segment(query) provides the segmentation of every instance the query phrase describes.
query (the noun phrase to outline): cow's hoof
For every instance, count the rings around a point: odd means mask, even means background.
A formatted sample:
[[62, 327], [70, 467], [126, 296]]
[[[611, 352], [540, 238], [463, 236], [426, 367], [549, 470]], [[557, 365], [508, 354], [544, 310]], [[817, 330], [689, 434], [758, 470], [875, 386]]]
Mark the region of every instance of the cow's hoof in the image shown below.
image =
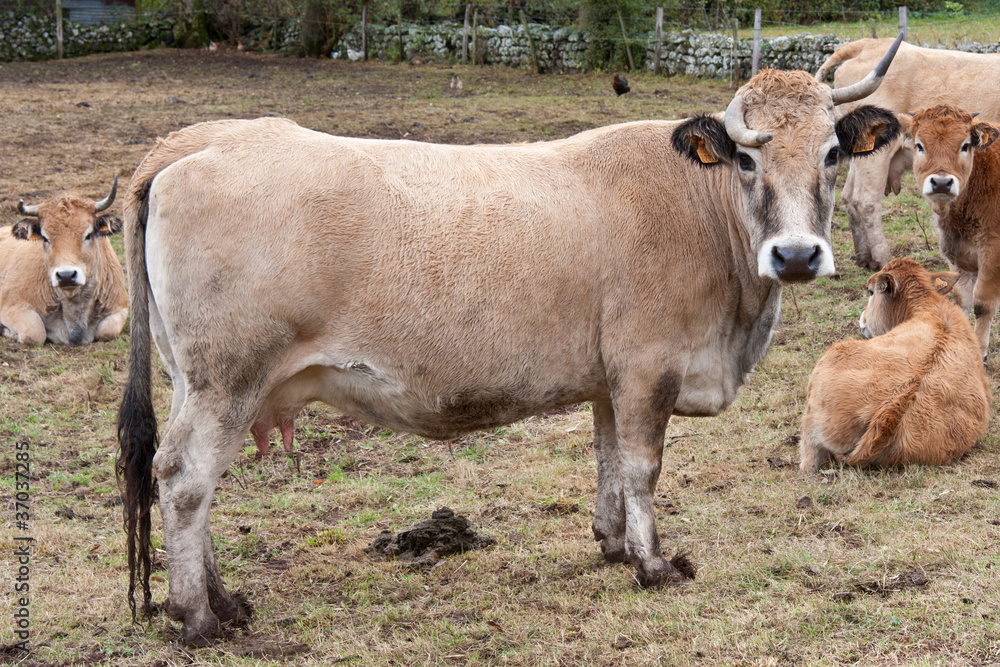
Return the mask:
[[600, 541], [600, 546], [605, 560], [610, 563], [623, 563], [627, 561], [624, 545], [624, 540], [610, 538], [606, 538]]
[[197, 624], [185, 622], [181, 634], [181, 640], [184, 645], [191, 647], [204, 647], [213, 644], [215, 640], [222, 636], [222, 630], [215, 616], [211, 614], [211, 618]]
[[664, 585], [678, 584], [683, 582], [688, 578], [665, 558], [659, 557], [637, 564], [637, 578], [640, 585], [644, 588], [649, 588]]
[[228, 627], [246, 625], [252, 617], [254, 612], [253, 605], [244, 594], [236, 592], [227, 595], [228, 600], [218, 600], [210, 598], [211, 607], [217, 616], [221, 624]]
[[857, 266], [873, 272], [878, 271], [881, 269], [882, 264], [875, 260], [868, 254], [857, 254], [852, 256], [852, 258]]

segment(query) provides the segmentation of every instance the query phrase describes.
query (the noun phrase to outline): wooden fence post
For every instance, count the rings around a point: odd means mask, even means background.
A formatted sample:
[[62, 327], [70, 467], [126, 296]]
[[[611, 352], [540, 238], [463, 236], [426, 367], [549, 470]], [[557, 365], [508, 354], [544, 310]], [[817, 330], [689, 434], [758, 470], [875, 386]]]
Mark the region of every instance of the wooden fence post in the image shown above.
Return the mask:
[[663, 7], [657, 7], [656, 15], [655, 36], [656, 44], [654, 54], [654, 71], [657, 75], [661, 73], [662, 64], [661, 60], [662, 44]]
[[478, 64], [483, 64], [478, 62], [479, 56], [478, 20], [478, 6], [475, 6], [473, 13], [472, 36], [472, 61], [473, 65]]
[[734, 17], [732, 20], [733, 41], [731, 61], [731, 88], [735, 82], [738, 87], [741, 77], [740, 66], [737, 52], [738, 38], [738, 19]]
[[873, 18], [871, 21], [871, 37], [874, 38], [876, 37], [876, 19]]
[[627, 58], [629, 63], [630, 71], [635, 71], [635, 66], [629, 45], [624, 22], [620, 8], [618, 11], [618, 16], [623, 37], [623, 42], [626, 50]]
[[907, 6], [901, 6], [898, 8], [899, 14], [899, 29], [903, 34], [903, 40], [906, 41], [907, 39]]
[[521, 23], [528, 40], [531, 63], [536, 73], [540, 73], [538, 57], [534, 40], [529, 30], [523, 9], [519, 10]]
[[58, 58], [61, 59], [64, 57], [64, 40], [63, 29], [62, 6], [62, 0], [56, 0], [56, 30], [57, 52]]
[[367, 37], [367, 3], [362, 5], [361, 32], [362, 50], [363, 58], [366, 62], [368, 60]]
[[468, 42], [472, 7], [471, 3], [466, 5], [464, 20], [462, 43], [462, 63], [467, 65], [468, 59]]
[[758, 72], [759, 68], [760, 46], [761, 12], [761, 8], [755, 9], [754, 24], [752, 59], [752, 72], [751, 76], [755, 76]]

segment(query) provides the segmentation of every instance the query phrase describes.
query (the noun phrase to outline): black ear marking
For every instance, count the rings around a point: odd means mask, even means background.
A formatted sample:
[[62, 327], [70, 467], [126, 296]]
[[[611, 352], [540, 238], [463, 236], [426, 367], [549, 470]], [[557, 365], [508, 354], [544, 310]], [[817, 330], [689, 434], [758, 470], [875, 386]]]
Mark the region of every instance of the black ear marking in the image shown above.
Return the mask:
[[94, 231], [99, 236], [108, 236], [121, 232], [123, 227], [123, 220], [118, 216], [113, 214], [109, 214], [96, 219], [94, 223]]
[[869, 155], [879, 151], [899, 136], [902, 128], [896, 116], [888, 110], [870, 105], [860, 107], [843, 118], [836, 124], [836, 133], [842, 150], [849, 157]]
[[40, 227], [37, 219], [22, 219], [14, 225], [11, 229], [12, 236], [18, 239], [25, 240], [38, 240], [42, 239]]
[[728, 135], [722, 122], [708, 115], [700, 115], [689, 119], [676, 128], [672, 135], [672, 144], [675, 150], [700, 166], [708, 168], [721, 164], [731, 164], [736, 152], [736, 144]]

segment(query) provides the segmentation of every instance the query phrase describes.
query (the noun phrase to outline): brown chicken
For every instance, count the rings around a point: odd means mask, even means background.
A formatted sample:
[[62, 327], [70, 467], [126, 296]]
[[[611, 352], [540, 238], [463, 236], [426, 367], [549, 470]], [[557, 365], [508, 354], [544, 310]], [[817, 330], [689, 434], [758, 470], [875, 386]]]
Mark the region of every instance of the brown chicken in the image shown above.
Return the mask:
[[621, 76], [616, 72], [613, 73], [613, 88], [616, 94], [620, 96], [626, 93], [630, 92], [630, 88], [626, 76]]

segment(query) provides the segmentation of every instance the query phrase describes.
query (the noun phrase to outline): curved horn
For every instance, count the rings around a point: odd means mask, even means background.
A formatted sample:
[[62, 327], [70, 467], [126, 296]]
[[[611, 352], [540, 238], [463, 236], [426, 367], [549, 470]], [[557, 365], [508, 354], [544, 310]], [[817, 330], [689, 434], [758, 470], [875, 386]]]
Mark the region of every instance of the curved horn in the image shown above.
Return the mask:
[[736, 143], [744, 146], [757, 147], [770, 141], [773, 137], [773, 133], [750, 130], [746, 125], [744, 117], [744, 103], [742, 95], [737, 94], [726, 109], [724, 122], [727, 133]]
[[107, 209], [115, 200], [117, 188], [117, 175], [115, 175], [109, 196], [95, 203], [95, 212], [101, 212]]
[[901, 31], [896, 39], [883, 57], [873, 70], [862, 80], [850, 86], [843, 88], [836, 88], [831, 91], [834, 106], [859, 100], [872, 94], [880, 85], [905, 35]]
[[38, 216], [38, 210], [37, 206], [33, 205], [25, 205], [23, 201], [19, 199], [17, 207], [18, 212], [24, 215], [31, 216]]

